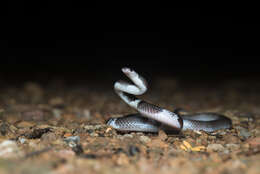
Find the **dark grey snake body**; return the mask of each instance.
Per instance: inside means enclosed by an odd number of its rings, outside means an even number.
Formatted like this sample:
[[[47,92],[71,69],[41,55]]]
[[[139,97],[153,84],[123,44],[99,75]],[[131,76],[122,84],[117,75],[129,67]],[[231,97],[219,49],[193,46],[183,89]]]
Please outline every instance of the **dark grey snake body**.
[[[147,91],[147,83],[143,77],[138,74],[134,71],[127,68],[122,68],[123,73],[125,73],[135,84],[131,84],[127,82],[121,81],[116,82],[114,85],[115,92],[130,106],[138,111],[139,113],[129,115],[116,118],[110,118],[107,122],[107,124],[120,131],[130,131],[153,132],[157,132],[161,129],[167,131],[177,131],[190,129],[191,130],[202,130],[208,132],[212,132],[216,130],[230,128],[232,125],[232,121],[225,116],[215,113],[199,113],[188,115],[181,115],[179,114],[149,103],[135,97],[135,95],[140,95]]]

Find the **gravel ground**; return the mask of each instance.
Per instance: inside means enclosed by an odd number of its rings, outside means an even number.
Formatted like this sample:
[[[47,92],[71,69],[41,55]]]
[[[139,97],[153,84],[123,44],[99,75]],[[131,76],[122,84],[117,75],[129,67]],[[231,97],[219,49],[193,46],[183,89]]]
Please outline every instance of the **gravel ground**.
[[[182,174],[221,173],[225,174],[230,173],[245,174],[260,173],[260,97],[259,90],[260,84],[253,81],[230,80],[223,83],[219,82],[199,84],[194,82],[184,83],[181,79],[166,78],[155,78],[151,87],[142,98],[150,102],[171,110],[182,108],[189,112],[215,112],[223,114],[232,119],[233,128],[228,130],[222,130],[209,134],[202,132],[187,131],[171,135],[161,131],[157,134],[129,132],[125,133],[116,132],[113,128],[106,126],[105,121],[111,117],[115,117],[135,112],[120,100],[118,96],[114,93],[111,82],[107,85],[90,82],[83,85],[69,85],[60,81],[54,81],[46,85],[30,82],[14,86],[5,86],[0,89],[0,173],[25,173],[29,174],[36,173],[55,173],[59,174],[86,173],[126,173],[150,173],[175,173]]]

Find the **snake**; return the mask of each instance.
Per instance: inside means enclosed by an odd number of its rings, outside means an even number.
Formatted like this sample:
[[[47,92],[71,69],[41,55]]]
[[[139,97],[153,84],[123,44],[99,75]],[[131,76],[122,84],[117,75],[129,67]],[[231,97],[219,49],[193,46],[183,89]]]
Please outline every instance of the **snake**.
[[[152,132],[156,133],[160,130],[169,131],[178,131],[187,130],[211,132],[222,129],[226,129],[231,128],[233,122],[229,118],[223,115],[217,113],[209,112],[201,113],[185,114],[181,114],[176,111],[172,111],[150,103],[136,97],[136,95],[141,95],[145,93],[148,88],[148,84],[146,80],[140,74],[129,68],[125,67],[120,70],[134,83],[131,83],[121,80],[114,82],[114,90],[121,99],[127,104],[131,107],[135,109],[138,113],[131,114],[119,117],[109,118],[106,123],[109,127],[110,126],[118,131],[125,132],[129,132],[133,131],[138,132]]]

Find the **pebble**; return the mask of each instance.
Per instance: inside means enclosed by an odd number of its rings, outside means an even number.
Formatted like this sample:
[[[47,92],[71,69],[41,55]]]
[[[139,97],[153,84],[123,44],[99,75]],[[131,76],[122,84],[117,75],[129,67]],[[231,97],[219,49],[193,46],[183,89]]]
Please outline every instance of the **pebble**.
[[[160,140],[165,141],[168,137],[166,133],[162,130],[159,130],[158,137]]]
[[[147,136],[142,135],[142,136],[139,137],[139,140],[144,143],[152,142],[151,141],[151,139]]]
[[[0,124],[0,131],[1,135],[5,136],[9,131],[10,129],[9,130],[9,125],[7,123],[4,123]]]
[[[41,138],[43,134],[44,135],[46,133],[47,133],[52,129],[48,128],[43,128],[45,129],[35,129],[31,132],[26,133],[25,136],[26,138],[30,139],[34,139]]]
[[[55,133],[54,132],[50,132],[45,134],[44,133],[41,137],[41,140],[47,142],[52,142],[58,139],[57,138],[57,137]]]
[[[31,122],[25,121],[23,121],[19,123],[18,122],[17,127],[22,128],[29,128],[34,126],[36,124]]]
[[[79,144],[74,145],[76,146],[69,146],[73,148],[72,149],[75,153],[76,155],[80,155],[84,154],[84,151],[81,145]]]
[[[241,147],[237,144],[226,144],[225,146],[232,151],[237,150]]]
[[[207,147],[207,151],[211,151],[209,152],[216,151],[222,151],[226,148],[222,147],[224,146],[220,144],[209,144]]]
[[[24,144],[27,140],[27,139],[20,137],[18,138],[20,139],[18,139],[21,144]]]
[[[19,150],[16,142],[14,141],[8,140],[6,140],[0,143],[0,157],[8,158],[9,157],[13,157],[17,156],[18,153],[17,153]]]
[[[135,137],[131,134],[127,134],[123,135],[123,138],[131,138]]]
[[[94,132],[93,132],[89,134],[91,137],[98,137],[100,135],[98,133]]]
[[[246,129],[240,126],[237,126],[236,129],[238,129],[239,133],[238,131],[238,136],[243,140],[244,140],[248,139],[251,135],[251,133]]]
[[[229,154],[231,152],[227,149],[226,149],[222,152],[225,154]]]
[[[76,147],[80,142],[80,137],[78,136],[71,136],[64,139],[64,141],[71,147]]]
[[[95,130],[103,128],[102,127],[102,125],[88,125],[84,126],[84,129],[89,130]]]
[[[255,147],[260,146],[260,137],[255,137],[257,138],[248,139],[247,143],[252,147]]]
[[[138,154],[139,152],[140,154],[140,149],[136,146],[131,145],[130,147],[129,145],[129,154],[130,156],[134,156]]]

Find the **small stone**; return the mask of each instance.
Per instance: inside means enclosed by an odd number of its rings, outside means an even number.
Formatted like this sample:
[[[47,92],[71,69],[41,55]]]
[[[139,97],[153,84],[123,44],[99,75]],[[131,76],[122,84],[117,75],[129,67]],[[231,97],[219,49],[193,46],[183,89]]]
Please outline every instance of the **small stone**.
[[[85,124],[84,129],[89,130],[93,130],[94,128],[94,126],[92,125],[86,125]]]
[[[24,144],[27,140],[25,138],[19,137],[19,139],[18,139],[21,144]]]
[[[70,147],[74,147],[80,143],[80,137],[78,136],[71,136],[64,139],[64,140]]]
[[[222,152],[225,154],[229,154],[231,152],[227,149],[226,149]]]
[[[239,132],[238,131],[238,136],[243,140],[244,140],[248,139],[251,135],[251,133],[246,129],[240,126],[237,126],[236,128]]]
[[[6,140],[0,143],[0,157],[6,158],[11,157],[16,157],[18,154],[19,150],[17,145],[15,141],[7,140]]]
[[[94,132],[93,132],[89,134],[91,137],[98,137],[98,133]]]
[[[52,142],[58,139],[57,138],[57,137],[55,133],[54,132],[50,132],[45,134],[44,133],[41,137],[41,140],[47,142]]]
[[[65,133],[64,136],[64,138],[71,137],[73,135],[70,133]]]
[[[18,122],[17,127],[22,128],[29,128],[34,126],[36,124],[31,122],[25,121],[23,121],[19,123]]]
[[[80,155],[84,154],[84,151],[81,145],[80,144],[76,144],[76,145],[72,147],[72,149],[75,153],[76,155]],[[70,147],[71,147],[71,146],[70,145]]]
[[[138,154],[139,152],[140,154],[140,149],[136,146],[131,145],[129,148],[129,154],[130,156],[134,156]]]
[[[1,123],[0,126],[0,134],[4,136],[10,131],[9,124],[8,124],[4,122],[5,123]]]
[[[14,125],[10,125],[9,128],[12,133],[14,133],[18,130]]]
[[[102,128],[102,125],[86,125],[85,124],[84,129],[89,130],[97,130]]]
[[[123,138],[131,138],[135,137],[131,134],[127,134],[123,135]]]
[[[129,160],[127,156],[125,155],[127,154],[121,153],[120,153],[118,158],[117,159],[116,163],[119,165],[127,165],[125,166],[129,165]]]
[[[43,134],[47,133],[52,129],[48,128],[43,128],[45,129],[35,129],[31,132],[26,133],[24,136],[29,139],[34,139],[41,138]]]
[[[106,133],[110,132],[111,130],[112,132],[112,128],[110,127],[108,127],[105,132]]]
[[[102,127],[102,125],[95,125],[94,128],[95,130],[103,128]]]
[[[211,152],[214,151],[223,151],[225,148],[224,149],[223,145],[219,144],[209,144],[207,148],[207,151]]]
[[[233,151],[236,150],[237,150],[241,147],[237,144],[226,144],[226,146],[229,150]]]
[[[139,137],[139,140],[144,143],[152,142],[150,141],[152,140],[148,137],[143,135]]]
[[[256,147],[260,145],[260,137],[255,137],[257,138],[252,138],[248,139],[247,143],[252,147]]]
[[[160,140],[165,141],[168,137],[166,133],[162,130],[159,130],[158,137]]]

